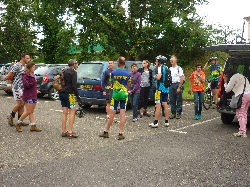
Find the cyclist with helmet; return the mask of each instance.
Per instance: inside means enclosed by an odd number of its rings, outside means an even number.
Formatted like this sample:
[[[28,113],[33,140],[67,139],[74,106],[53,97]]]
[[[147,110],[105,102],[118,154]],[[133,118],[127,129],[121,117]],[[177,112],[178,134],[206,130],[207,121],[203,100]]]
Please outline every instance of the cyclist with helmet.
[[[210,69],[211,74],[210,75],[209,81],[211,82],[211,88],[213,96],[213,102],[214,100],[213,104],[217,105],[217,101],[218,89],[219,77],[222,71],[222,69],[218,63],[217,65],[218,59],[217,57],[212,57],[205,63],[207,64],[205,64],[203,69],[206,70]],[[210,64],[208,66],[208,63],[212,63]]]
[[[169,118],[172,119],[174,118],[179,119],[181,118],[182,108],[183,101],[182,100],[182,86],[184,82],[184,74],[183,69],[179,66],[177,64],[177,57],[174,55],[172,55],[170,61],[172,67],[170,67],[172,79],[172,84],[170,87],[169,94],[171,110],[171,113]]]
[[[153,77],[156,79],[156,83],[155,102],[156,106],[155,104],[156,109],[155,114],[155,118],[154,122],[149,124],[150,127],[154,128],[158,127],[158,120],[160,116],[161,109],[161,105],[163,105],[164,109],[165,117],[165,126],[167,127],[169,126],[168,117],[169,112],[168,105],[168,98],[169,88],[167,87],[165,87],[163,77],[167,78],[166,77],[167,68],[165,65],[167,58],[161,55],[156,57],[156,61],[155,63],[157,68],[157,72],[155,76]]]

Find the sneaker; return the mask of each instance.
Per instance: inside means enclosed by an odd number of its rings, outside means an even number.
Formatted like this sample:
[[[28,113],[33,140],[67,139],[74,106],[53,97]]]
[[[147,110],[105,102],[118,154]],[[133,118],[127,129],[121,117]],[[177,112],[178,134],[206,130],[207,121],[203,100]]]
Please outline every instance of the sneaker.
[[[199,119],[199,115],[197,115],[199,114],[195,115],[194,119],[197,120]]]
[[[131,121],[134,122],[135,122],[139,119],[135,118]]]
[[[116,139],[121,140],[125,139],[125,136],[123,134],[119,133],[118,136],[119,137]]]
[[[108,132],[105,132],[105,131],[101,133],[100,132],[99,137],[108,138],[109,138],[109,136]]]
[[[35,126],[37,125],[33,125],[30,127],[30,131],[34,131],[39,132],[43,130],[37,127]]]
[[[17,123],[13,126],[15,126],[17,131],[20,132],[22,132],[22,130],[20,126],[21,125]]]
[[[158,123],[156,124],[152,123],[148,125],[153,128],[157,128],[158,127]]]
[[[71,133],[67,132],[67,137],[70,138],[77,138],[78,136],[79,135],[74,132]]]
[[[199,114],[198,117],[198,119],[202,119],[202,114]]]
[[[169,122],[164,124],[166,125],[164,126],[169,127]]]
[[[181,118],[181,114],[177,114],[176,117],[176,119],[180,119]]]
[[[177,117],[176,116],[175,114],[171,114],[169,117],[169,119],[173,119]]]
[[[7,116],[8,122],[8,123],[10,126],[14,126],[13,119],[14,118],[10,115]]]
[[[233,136],[240,137],[248,138],[247,137],[247,135],[242,133],[243,132],[237,132],[239,133],[234,133]]]

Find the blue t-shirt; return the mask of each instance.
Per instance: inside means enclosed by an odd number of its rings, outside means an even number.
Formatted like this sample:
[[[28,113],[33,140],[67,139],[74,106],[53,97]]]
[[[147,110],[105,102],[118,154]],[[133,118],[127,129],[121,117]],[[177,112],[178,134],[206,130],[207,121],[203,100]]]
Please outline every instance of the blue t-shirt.
[[[113,84],[113,93],[112,98],[113,96],[114,100],[120,101],[121,100],[126,100],[128,96],[127,86],[129,81],[131,81],[130,77],[130,73],[126,70],[122,68],[118,68],[118,69],[112,71],[111,76],[111,81],[110,79],[112,86]]]

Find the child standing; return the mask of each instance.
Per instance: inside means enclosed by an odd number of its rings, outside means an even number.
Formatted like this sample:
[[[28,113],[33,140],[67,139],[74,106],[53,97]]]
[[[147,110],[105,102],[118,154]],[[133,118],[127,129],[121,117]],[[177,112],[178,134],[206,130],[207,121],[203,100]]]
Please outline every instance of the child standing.
[[[201,113],[204,100],[204,89],[205,75],[203,71],[202,70],[202,65],[200,64],[196,64],[196,70],[190,75],[189,80],[190,78],[189,84],[189,88],[188,92],[191,96],[191,87],[194,94],[194,104],[195,114],[194,119],[197,120],[202,118],[202,114]]]

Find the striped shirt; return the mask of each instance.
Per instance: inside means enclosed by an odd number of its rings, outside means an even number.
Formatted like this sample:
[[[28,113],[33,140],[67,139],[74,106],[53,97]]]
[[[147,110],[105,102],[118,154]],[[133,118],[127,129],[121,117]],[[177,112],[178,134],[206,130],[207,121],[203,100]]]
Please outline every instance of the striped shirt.
[[[22,75],[24,72],[24,66],[19,62],[15,63],[11,68],[11,70],[9,71],[14,73],[14,80],[12,84],[12,88],[17,89],[21,88],[23,90],[24,88],[22,80]]]

